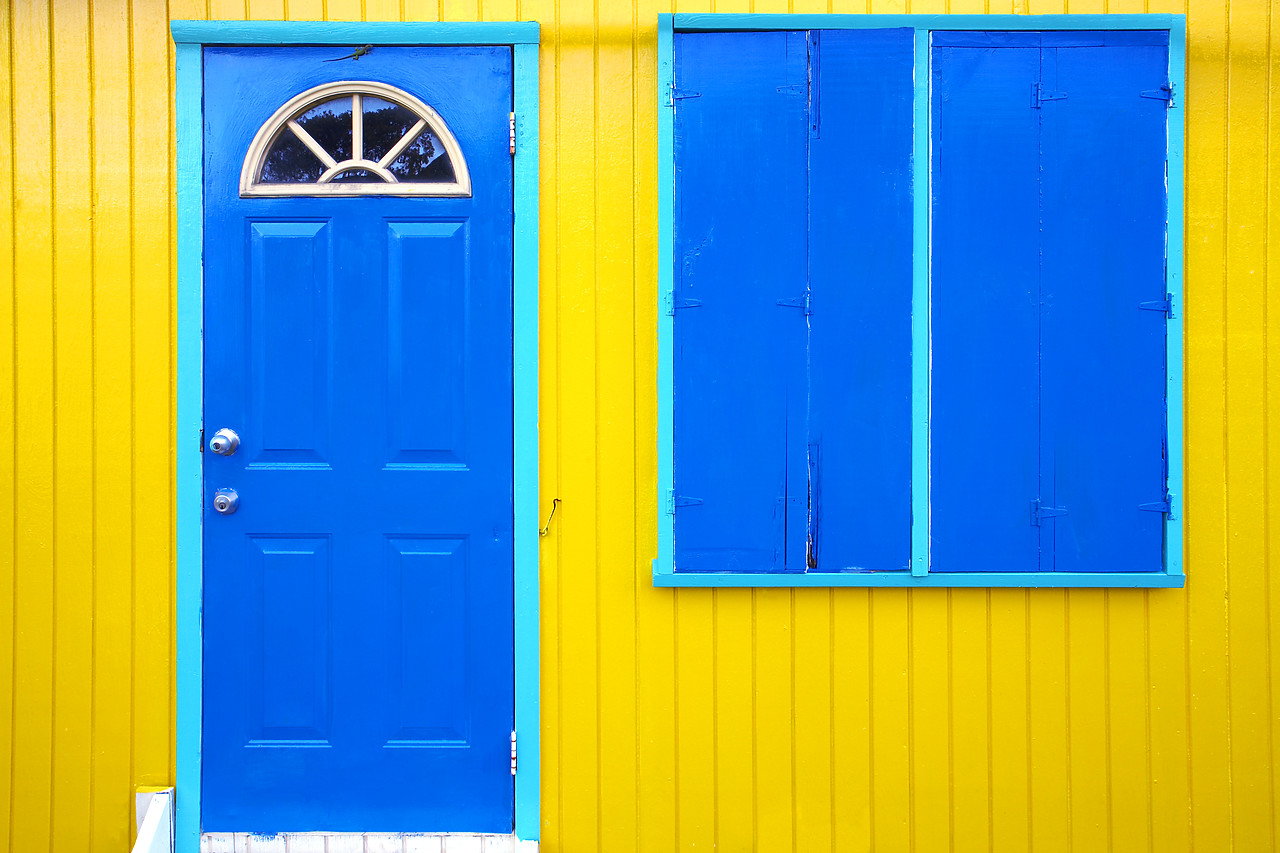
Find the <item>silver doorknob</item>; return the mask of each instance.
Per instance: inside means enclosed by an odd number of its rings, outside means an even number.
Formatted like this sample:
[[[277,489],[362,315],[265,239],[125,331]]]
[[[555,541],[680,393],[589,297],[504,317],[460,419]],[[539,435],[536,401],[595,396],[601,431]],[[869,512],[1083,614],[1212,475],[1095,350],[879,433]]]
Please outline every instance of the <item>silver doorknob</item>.
[[[216,490],[213,502],[214,509],[221,514],[231,514],[237,511],[239,499],[238,493],[234,489],[224,488]]]
[[[230,428],[222,428],[217,431],[209,441],[209,449],[214,453],[226,456],[232,455],[238,447],[240,442],[238,434]]]

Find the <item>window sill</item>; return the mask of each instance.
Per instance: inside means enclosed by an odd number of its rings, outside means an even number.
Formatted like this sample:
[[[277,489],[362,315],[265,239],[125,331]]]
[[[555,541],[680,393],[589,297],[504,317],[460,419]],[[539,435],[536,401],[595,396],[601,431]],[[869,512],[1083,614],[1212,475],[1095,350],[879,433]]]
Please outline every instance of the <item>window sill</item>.
[[[1009,588],[1183,588],[1186,575],[1164,572],[1034,573],[994,572],[954,572],[915,576],[905,571],[788,574],[741,573],[676,573],[658,571],[655,561],[653,585],[660,588],[669,587],[712,588],[717,587],[823,587],[968,588],[1002,587]]]

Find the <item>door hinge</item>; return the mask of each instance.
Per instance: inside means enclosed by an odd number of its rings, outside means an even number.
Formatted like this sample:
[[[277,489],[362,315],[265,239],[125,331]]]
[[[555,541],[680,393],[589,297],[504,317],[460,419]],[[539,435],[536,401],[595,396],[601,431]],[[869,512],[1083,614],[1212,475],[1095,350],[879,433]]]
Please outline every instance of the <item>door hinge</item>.
[[[813,314],[812,309],[811,296],[807,293],[805,296],[777,300],[776,305],[783,307],[793,307],[803,309],[804,315],[809,316]]]
[[[1149,301],[1140,303],[1140,309],[1145,310],[1159,311],[1164,313],[1169,318],[1174,318],[1173,307],[1173,297],[1172,293],[1166,293],[1164,300]]]
[[[1041,521],[1047,518],[1060,517],[1068,514],[1067,508],[1063,507],[1053,507],[1043,506],[1041,500],[1033,500],[1031,503],[1031,511],[1030,513],[1031,525],[1037,527],[1041,526]]]
[[[667,510],[669,514],[674,514],[676,508],[699,505],[703,503],[703,499],[681,495],[677,495],[674,490],[668,490]]]
[[[1172,520],[1176,518],[1175,513],[1175,502],[1173,494],[1167,492],[1162,499],[1155,502],[1140,504],[1138,508],[1142,511],[1148,511],[1165,513],[1168,519]]]
[[[1059,92],[1051,91],[1045,88],[1044,84],[1038,82],[1031,85],[1031,106],[1038,109],[1043,101],[1062,100],[1067,98],[1066,92]]]
[[[515,776],[517,772],[517,733],[513,730],[510,735],[510,771],[512,776]]]
[[[1166,82],[1156,89],[1146,90],[1139,93],[1142,98],[1154,99],[1165,101],[1167,107],[1173,106],[1174,91],[1171,83]]]
[[[514,155],[516,151],[516,114],[512,111],[509,115],[509,154]]]
[[[674,315],[675,310],[700,307],[703,304],[701,300],[689,298],[677,298],[675,291],[667,291],[664,297],[665,310],[668,315]]]
[[[701,97],[701,93],[694,91],[677,89],[674,83],[670,83],[667,88],[667,96],[665,106],[670,107],[674,107],[675,101],[683,99]]]

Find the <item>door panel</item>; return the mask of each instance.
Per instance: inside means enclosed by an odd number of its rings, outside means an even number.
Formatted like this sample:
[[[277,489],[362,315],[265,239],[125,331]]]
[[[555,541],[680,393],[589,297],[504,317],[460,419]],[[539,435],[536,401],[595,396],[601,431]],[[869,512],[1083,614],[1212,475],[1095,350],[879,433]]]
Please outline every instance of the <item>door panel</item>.
[[[205,452],[203,823],[204,831],[511,831],[514,817],[508,743],[513,726],[512,543],[512,168],[506,131],[512,101],[509,48],[376,47],[357,62],[324,63],[343,52],[332,48],[209,48],[205,54],[205,433],[231,426],[243,442],[231,457]],[[457,138],[472,178],[472,197],[239,197],[239,171],[252,135],[282,103],[319,83],[349,79],[378,81],[399,87],[437,109]],[[233,488],[241,496],[238,512],[223,516],[212,509],[213,492]]]

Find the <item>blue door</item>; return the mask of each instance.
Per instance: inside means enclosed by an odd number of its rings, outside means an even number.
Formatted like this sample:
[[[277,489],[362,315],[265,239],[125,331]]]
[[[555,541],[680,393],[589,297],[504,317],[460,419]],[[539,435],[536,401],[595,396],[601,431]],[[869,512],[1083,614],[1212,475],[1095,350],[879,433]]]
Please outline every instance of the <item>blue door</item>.
[[[204,53],[204,643],[202,828],[206,831],[512,831],[514,795],[509,756],[513,716],[512,164],[507,141],[513,74],[508,47],[374,47],[367,52],[329,48],[209,48]]]

